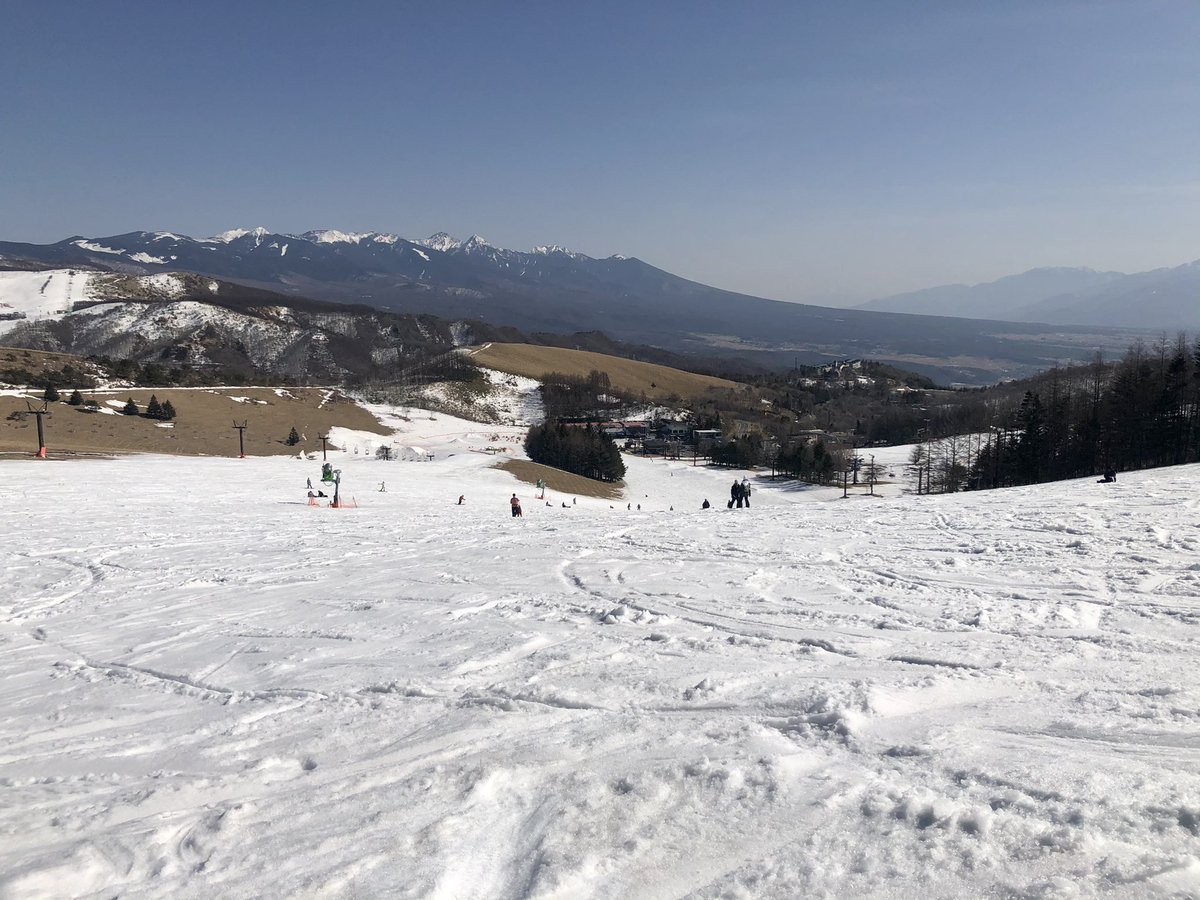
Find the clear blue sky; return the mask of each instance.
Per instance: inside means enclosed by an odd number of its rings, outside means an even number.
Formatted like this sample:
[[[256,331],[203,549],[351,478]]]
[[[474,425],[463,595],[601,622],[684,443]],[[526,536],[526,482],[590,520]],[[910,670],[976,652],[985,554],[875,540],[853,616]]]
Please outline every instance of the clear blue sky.
[[[595,256],[626,253],[705,283],[782,299],[853,300],[947,282],[987,280],[1040,265],[1081,265],[1132,271],[1200,258],[1200,2],[767,2],[445,3],[363,2],[43,3],[3,0],[4,53],[0,55],[0,239],[36,241],[161,229],[203,236],[230,228],[385,230],[416,238],[440,230],[518,248],[556,242]]]

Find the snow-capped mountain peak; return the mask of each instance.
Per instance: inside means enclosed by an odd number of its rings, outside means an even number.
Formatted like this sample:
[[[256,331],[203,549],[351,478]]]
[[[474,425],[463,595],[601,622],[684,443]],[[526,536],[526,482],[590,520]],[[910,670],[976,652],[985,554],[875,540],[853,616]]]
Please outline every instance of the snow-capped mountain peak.
[[[442,252],[446,252],[450,250],[459,248],[463,243],[446,232],[438,232],[423,240],[413,242],[424,247]]]
[[[467,240],[461,244],[461,249],[467,252],[474,250],[495,249],[488,241],[478,234],[472,234]]]
[[[349,243],[358,244],[364,241],[378,243],[393,244],[400,239],[396,235],[373,232],[344,232],[336,229],[305,232],[301,237],[316,243]]]
[[[230,243],[243,237],[252,236],[256,239],[256,245],[261,242],[262,238],[271,233],[264,227],[260,226],[253,229],[248,229],[240,228],[228,230],[210,238],[205,239],[204,243]]]
[[[315,243],[358,243],[363,239],[371,236],[371,232],[345,232],[335,229],[306,232],[300,236]]]
[[[560,254],[575,258],[584,258],[585,255],[553,243],[552,245],[540,245],[532,248],[531,253],[535,255],[545,255]]]

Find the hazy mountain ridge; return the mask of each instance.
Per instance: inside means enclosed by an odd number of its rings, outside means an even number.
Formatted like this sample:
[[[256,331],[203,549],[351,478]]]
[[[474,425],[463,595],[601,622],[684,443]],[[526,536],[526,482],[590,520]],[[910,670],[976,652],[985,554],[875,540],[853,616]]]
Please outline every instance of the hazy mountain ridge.
[[[984,283],[946,285],[885,297],[860,305],[858,309],[1064,325],[1175,330],[1200,328],[1200,261],[1132,274],[1083,268],[1042,268]]]

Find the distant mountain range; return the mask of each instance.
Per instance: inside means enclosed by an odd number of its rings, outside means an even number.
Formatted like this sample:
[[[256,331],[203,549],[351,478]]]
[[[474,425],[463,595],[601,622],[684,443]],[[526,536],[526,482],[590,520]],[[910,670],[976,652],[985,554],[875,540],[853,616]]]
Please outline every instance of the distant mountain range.
[[[860,305],[857,309],[1051,324],[1168,330],[1200,330],[1200,260],[1180,266],[1133,274],[1078,268],[1039,268],[986,283],[945,285],[887,297]]]
[[[418,241],[376,232],[312,231],[297,235],[258,229],[237,229],[201,240],[170,232],[136,232],[106,237],[73,237],[48,245],[0,242],[0,268],[79,267],[133,275],[189,272],[295,297],[366,305],[392,313],[433,314],[445,320],[469,319],[531,332],[569,333],[598,331],[620,341],[661,348],[674,353],[744,357],[773,367],[851,357],[876,359],[931,376],[942,383],[980,384],[1032,373],[1060,361],[1087,358],[1096,348],[1118,353],[1130,341],[1131,333],[1085,326],[1058,326],[901,314],[889,311],[836,309],[775,301],[716,289],[674,275],[636,259],[618,256],[596,259],[555,246],[518,251],[495,247],[477,235],[462,242],[442,232]]]

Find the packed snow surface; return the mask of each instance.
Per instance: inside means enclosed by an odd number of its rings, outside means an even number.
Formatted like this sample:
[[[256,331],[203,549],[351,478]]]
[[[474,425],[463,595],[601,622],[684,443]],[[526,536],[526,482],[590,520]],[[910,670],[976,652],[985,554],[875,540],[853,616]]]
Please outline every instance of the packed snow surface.
[[[633,458],[622,501],[536,493],[489,464],[519,454],[519,429],[487,426],[411,409],[391,411],[395,444],[427,450],[433,460],[384,461],[343,434],[346,450],[330,454],[357,509],[307,506],[305,480],[319,484],[321,457],[0,462],[6,589],[0,599],[0,896],[791,897],[1195,897],[1200,883],[1200,535],[1195,466],[967,496],[851,496],[753,477],[752,509],[725,509],[732,472]],[[513,491],[525,506],[521,520],[508,515]]]
[[[89,288],[95,273],[63,269],[37,272],[0,272],[0,334],[10,330],[21,320],[57,319],[70,312],[75,303],[91,299]]]

